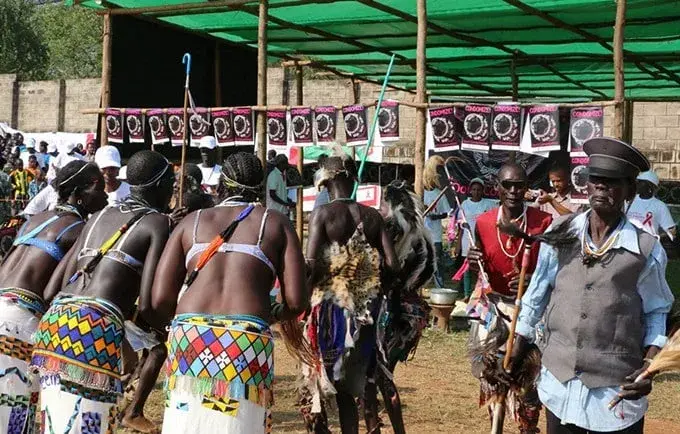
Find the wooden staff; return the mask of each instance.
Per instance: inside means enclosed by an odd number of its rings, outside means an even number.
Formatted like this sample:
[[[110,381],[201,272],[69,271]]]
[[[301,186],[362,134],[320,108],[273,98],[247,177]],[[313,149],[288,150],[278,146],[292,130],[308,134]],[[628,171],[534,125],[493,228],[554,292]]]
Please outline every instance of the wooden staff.
[[[181,207],[183,203],[184,177],[185,171],[186,149],[188,145],[188,114],[189,92],[190,73],[191,65],[191,56],[189,53],[185,53],[182,59],[182,62],[185,66],[186,75],[185,80],[183,115],[184,129],[182,150],[181,154],[180,173],[179,198],[179,206]]]
[[[506,372],[509,372],[511,355],[514,344],[514,337],[521,307],[521,299],[524,294],[526,274],[529,266],[531,249],[531,244],[525,243],[519,279],[519,283],[510,329],[509,335],[506,344],[506,351],[503,363],[503,367]]]

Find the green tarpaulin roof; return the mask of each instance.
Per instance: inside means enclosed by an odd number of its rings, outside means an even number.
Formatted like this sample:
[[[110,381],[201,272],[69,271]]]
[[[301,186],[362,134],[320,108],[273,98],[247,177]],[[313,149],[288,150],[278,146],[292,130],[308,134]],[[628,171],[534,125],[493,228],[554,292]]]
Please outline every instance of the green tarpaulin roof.
[[[612,44],[616,7],[614,0],[428,0],[427,89],[434,95],[477,96],[511,95],[511,65],[514,57],[520,98],[547,97],[582,98],[598,100],[613,99],[614,83]],[[269,0],[269,56],[273,62],[281,58],[307,59],[339,71],[353,73],[359,78],[381,81],[391,54],[398,55],[390,84],[415,91],[416,30],[416,0]],[[635,100],[680,98],[680,0],[628,0],[624,43],[626,97]],[[210,9],[191,9],[145,13],[147,17],[234,43],[257,47],[258,1],[236,6],[226,6],[226,1],[186,0],[111,0],[103,3],[111,8],[136,8],[213,3]],[[102,9],[101,2],[86,0],[75,3],[88,7]]]

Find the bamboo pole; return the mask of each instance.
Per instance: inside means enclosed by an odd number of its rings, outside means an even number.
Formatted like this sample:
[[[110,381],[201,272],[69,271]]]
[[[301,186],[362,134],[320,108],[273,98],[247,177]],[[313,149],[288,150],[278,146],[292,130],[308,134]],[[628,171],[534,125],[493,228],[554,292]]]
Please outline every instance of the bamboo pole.
[[[416,58],[416,102],[423,104],[427,103],[426,82],[427,67],[426,60],[427,26],[427,21],[426,0],[416,0],[417,4],[417,35]],[[420,106],[416,111],[416,127],[414,163],[415,167],[415,192],[419,197],[423,198],[423,176],[425,157],[426,127],[426,108]]]
[[[258,48],[257,67],[258,71],[257,94],[257,104],[260,106],[266,106],[267,102],[267,34],[268,12],[268,0],[260,0],[259,5],[258,40]],[[257,114],[256,137],[257,135],[256,153],[264,168],[266,165],[266,152],[267,134],[266,113],[260,111]]]
[[[623,50],[626,7],[626,0],[617,0],[616,17],[614,30],[613,47],[614,76],[615,80],[615,116],[613,130],[613,136],[620,139],[623,137],[624,129],[625,108],[624,104],[625,94],[624,65]]]
[[[112,66],[111,57],[111,49],[112,45],[111,41],[111,17],[108,13],[104,15],[103,27],[102,63],[102,77],[100,105],[101,105],[101,113],[104,113],[104,109],[110,106],[111,80],[111,70]],[[105,117],[100,116],[99,120],[102,124],[101,131],[100,146],[108,144],[108,135]]]
[[[302,246],[304,240],[303,225],[304,224],[303,217],[303,187],[301,184],[297,190],[296,217],[296,228],[300,243]],[[302,66],[297,65],[295,68],[296,90],[296,105],[303,105],[303,73]],[[298,154],[297,168],[301,175],[303,174],[304,166],[304,147],[300,146]]]

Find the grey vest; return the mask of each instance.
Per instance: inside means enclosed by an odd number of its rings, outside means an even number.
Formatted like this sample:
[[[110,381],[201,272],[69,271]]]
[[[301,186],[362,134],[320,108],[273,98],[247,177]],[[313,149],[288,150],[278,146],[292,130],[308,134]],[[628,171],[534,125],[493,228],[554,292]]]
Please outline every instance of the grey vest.
[[[590,267],[584,266],[580,242],[561,250],[558,255],[558,269],[554,288],[544,315],[546,326],[542,360],[545,367],[563,384],[577,375],[587,388],[622,385],[625,377],[643,365],[643,347],[644,329],[642,301],[637,291],[637,282],[656,241],[654,237],[636,228],[641,254],[635,254],[621,248],[612,251]]]

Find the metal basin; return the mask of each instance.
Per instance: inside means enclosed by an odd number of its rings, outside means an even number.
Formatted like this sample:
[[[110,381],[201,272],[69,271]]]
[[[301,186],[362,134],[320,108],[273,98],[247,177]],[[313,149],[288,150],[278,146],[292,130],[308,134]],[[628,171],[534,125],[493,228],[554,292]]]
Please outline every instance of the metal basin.
[[[431,288],[430,291],[430,303],[437,305],[454,305],[457,298],[459,294],[459,291],[451,289],[445,288]]]

